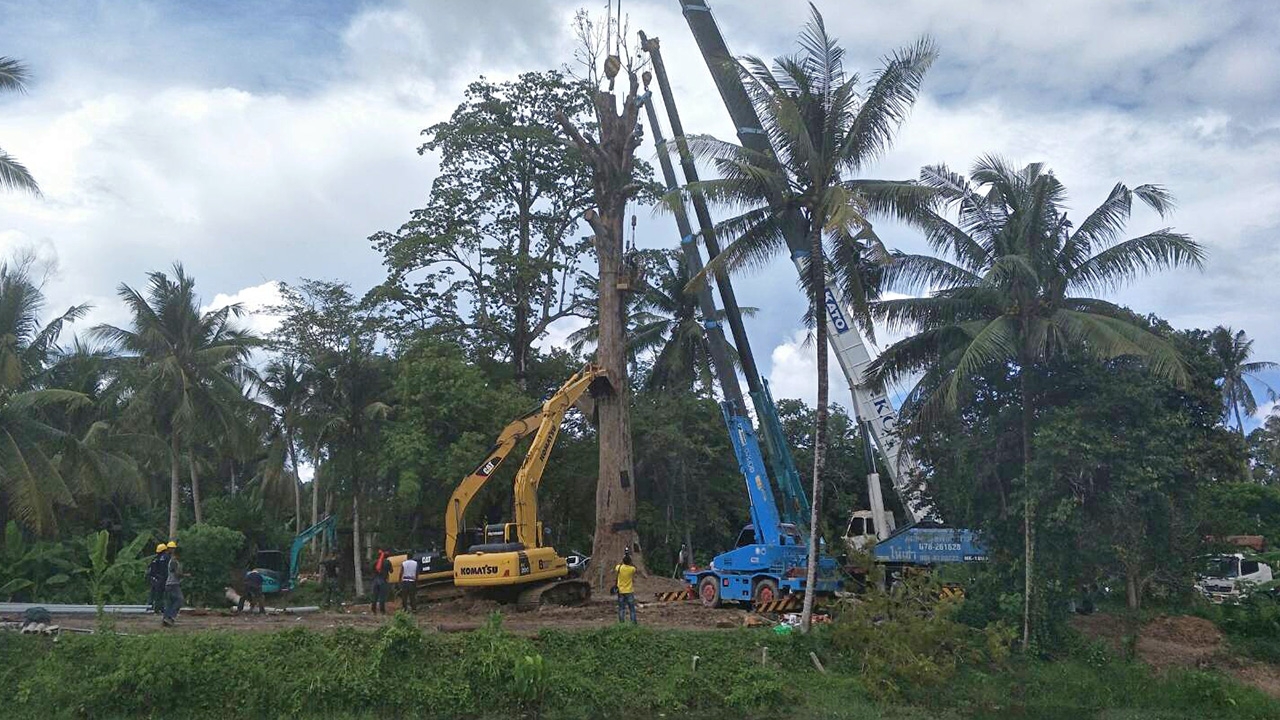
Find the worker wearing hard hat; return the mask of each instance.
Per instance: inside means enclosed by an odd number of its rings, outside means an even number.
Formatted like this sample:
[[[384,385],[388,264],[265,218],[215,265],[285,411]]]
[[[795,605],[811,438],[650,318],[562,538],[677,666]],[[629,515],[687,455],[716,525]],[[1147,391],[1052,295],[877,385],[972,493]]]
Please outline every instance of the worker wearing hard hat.
[[[164,543],[159,543],[155,549],[155,555],[147,568],[145,576],[149,586],[149,598],[148,607],[149,611],[158,614],[163,610],[165,586],[167,576],[169,556],[167,551],[169,547]]]
[[[181,590],[182,568],[178,556],[178,547],[175,541],[170,541],[166,545],[169,557],[168,568],[165,585],[165,604],[162,624],[166,626],[174,625],[183,601],[183,596]]]

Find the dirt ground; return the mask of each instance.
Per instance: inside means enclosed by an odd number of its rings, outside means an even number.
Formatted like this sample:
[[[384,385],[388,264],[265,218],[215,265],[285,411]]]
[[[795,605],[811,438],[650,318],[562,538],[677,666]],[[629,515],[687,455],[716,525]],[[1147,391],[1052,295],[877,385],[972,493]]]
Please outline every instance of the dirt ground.
[[[478,629],[494,611],[503,611],[503,627],[515,633],[532,634],[545,628],[580,629],[603,627],[618,622],[615,600],[607,595],[594,597],[590,603],[576,607],[546,607],[522,613],[493,601],[464,595],[448,599],[424,600],[420,594],[416,620],[425,631],[457,632]],[[185,610],[174,628],[163,628],[157,615],[114,615],[116,631],[123,633],[175,632],[180,633],[210,630],[225,630],[241,632],[271,632],[293,627],[323,630],[345,627],[373,629],[387,621],[387,617],[370,614],[368,604],[344,605],[340,610],[296,614],[241,615],[228,611]],[[681,582],[667,578],[637,578],[636,596],[639,623],[663,628],[699,630],[740,627],[747,623],[750,613],[742,609],[705,609],[696,601],[659,603],[654,593],[678,591],[684,587]],[[92,615],[55,615],[53,622],[63,628],[89,630],[95,628],[96,620]],[[388,602],[389,613],[400,608],[399,600]]]
[[[1160,616],[1138,629],[1133,649],[1139,659],[1158,670],[1181,668],[1214,669],[1225,673],[1274,697],[1280,698],[1280,666],[1238,657],[1230,652],[1220,631],[1208,620],[1190,616]],[[1087,636],[1104,641],[1118,652],[1124,653],[1127,638],[1133,637],[1133,629],[1123,618],[1103,613],[1072,617],[1072,626]]]

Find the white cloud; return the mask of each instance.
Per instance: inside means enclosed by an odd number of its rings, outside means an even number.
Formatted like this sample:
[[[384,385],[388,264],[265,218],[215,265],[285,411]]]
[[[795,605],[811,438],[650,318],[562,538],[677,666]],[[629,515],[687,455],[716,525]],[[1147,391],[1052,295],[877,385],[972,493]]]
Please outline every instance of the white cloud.
[[[560,66],[571,59],[570,6],[550,1],[443,3],[426,0],[391,0],[335,11],[259,8],[247,19],[186,16],[167,6],[114,3],[60,15],[53,5],[5,8],[14,53],[30,61],[38,79],[27,96],[6,96],[0,120],[0,145],[28,164],[46,190],[44,199],[0,193],[0,252],[34,244],[54,247],[63,271],[48,287],[51,308],[89,301],[97,307],[85,324],[128,321],[113,292],[120,282],[141,286],[146,273],[182,259],[204,296],[238,296],[275,279],[342,278],[359,291],[383,279],[379,259],[364,239],[375,231],[398,227],[426,196],[435,162],[415,155],[421,129],[448,116],[471,79]],[[944,162],[963,170],[982,152],[999,152],[1016,161],[1045,160],[1065,180],[1080,211],[1098,204],[1115,181],[1165,183],[1183,203],[1170,223],[1203,241],[1211,252],[1206,273],[1179,272],[1141,281],[1113,298],[1183,326],[1236,325],[1257,338],[1257,357],[1280,360],[1280,333],[1271,317],[1280,300],[1273,270],[1280,262],[1280,132],[1275,116],[1279,15],[1256,3],[1186,2],[1171,9],[1140,2],[1021,3],[975,0],[979,5],[908,0],[857,14],[827,9],[828,24],[849,49],[850,67],[872,69],[879,55],[928,31],[937,38],[941,55],[925,84],[925,94],[886,159],[870,172],[883,177],[914,177],[921,165]],[[813,349],[800,347],[795,329],[804,305],[787,260],[763,272],[735,280],[740,302],[762,310],[748,325],[778,396],[813,397]],[[678,8],[667,0],[640,0],[627,6],[632,27],[660,37],[687,131],[733,137],[732,127]],[[757,4],[713,1],[731,50],[769,56],[791,52],[808,8],[802,0]],[[672,222],[642,211],[641,245],[674,247]],[[912,252],[925,249],[917,234],[883,222],[890,244]],[[575,321],[554,327],[541,346],[563,345]],[[1131,229],[1138,233],[1161,226],[1149,213],[1137,213]],[[833,397],[847,397],[842,378],[833,377]]]
[[[557,348],[570,349],[571,345],[569,338],[573,333],[586,327],[590,323],[585,319],[573,316],[560,320],[550,325],[545,335],[534,343],[535,348],[545,351]]]
[[[1280,401],[1274,400],[1270,400],[1259,404],[1256,411],[1250,418],[1259,423],[1265,423],[1268,418],[1273,414],[1280,414]]]
[[[244,314],[239,321],[242,326],[247,328],[260,337],[264,337],[277,329],[283,319],[280,315],[270,312],[270,308],[282,305],[284,301],[279,281],[270,281],[259,285],[245,288],[232,294],[218,293],[213,299],[201,312],[208,312],[235,304],[241,304]]]

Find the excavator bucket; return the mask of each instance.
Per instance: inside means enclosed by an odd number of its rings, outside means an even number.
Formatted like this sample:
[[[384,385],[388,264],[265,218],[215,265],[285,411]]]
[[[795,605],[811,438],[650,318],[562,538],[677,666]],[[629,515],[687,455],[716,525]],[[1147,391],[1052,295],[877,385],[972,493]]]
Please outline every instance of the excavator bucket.
[[[601,373],[591,381],[587,391],[575,403],[575,407],[586,417],[594,421],[595,419],[596,400],[614,393],[616,389],[606,373]]]

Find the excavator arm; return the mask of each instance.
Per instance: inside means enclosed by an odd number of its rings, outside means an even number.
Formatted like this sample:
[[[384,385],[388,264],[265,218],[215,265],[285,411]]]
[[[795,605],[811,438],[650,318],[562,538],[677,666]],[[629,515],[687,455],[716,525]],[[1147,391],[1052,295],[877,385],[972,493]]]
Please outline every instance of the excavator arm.
[[[447,559],[452,562],[457,555],[459,534],[464,527],[464,514],[470,502],[504,461],[520,440],[539,428],[539,422],[545,411],[540,409],[507,425],[486,455],[486,459],[464,478],[452,494],[446,509],[445,524],[446,528],[445,551]]]
[[[310,527],[304,530],[294,538],[290,550],[288,587],[291,588],[297,585],[300,570],[299,563],[302,550],[311,539],[323,533],[331,547],[336,545],[336,517],[328,516]]]
[[[520,468],[517,473],[514,486],[515,523],[518,540],[528,548],[538,547],[542,545],[537,517],[537,492],[551,451],[558,436],[561,424],[568,409],[578,403],[590,389],[597,395],[602,383],[609,383],[604,369],[595,365],[589,365],[572,377],[543,405],[537,432]]]

